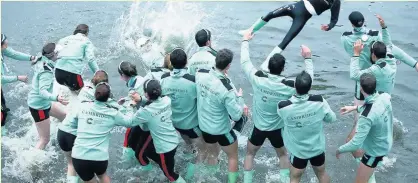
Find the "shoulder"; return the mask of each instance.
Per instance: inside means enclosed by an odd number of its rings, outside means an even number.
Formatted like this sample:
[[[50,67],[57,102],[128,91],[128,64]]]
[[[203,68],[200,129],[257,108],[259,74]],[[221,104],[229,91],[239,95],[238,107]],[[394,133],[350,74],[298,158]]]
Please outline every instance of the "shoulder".
[[[289,100],[283,100],[284,101],[280,101],[278,104],[278,108],[281,109],[286,107],[292,105],[292,102]]]
[[[194,83],[195,81],[195,76],[188,74],[186,74],[182,76],[183,78]]]
[[[267,78],[269,76],[263,72],[264,71],[258,70],[257,73],[256,71],[254,75],[258,77],[263,77]]]
[[[386,62],[382,62],[378,64],[377,64],[380,68],[384,68],[387,64]]]
[[[373,104],[367,104],[363,105],[364,109],[362,113],[361,112],[361,116],[366,117],[368,117],[368,115],[370,112],[372,108]]]
[[[324,100],[322,96],[320,95],[310,95],[308,99],[308,101],[315,102],[323,102]]]
[[[220,79],[220,80],[225,88],[229,91],[233,90],[233,88],[228,79],[222,78],[224,79]]]
[[[294,80],[289,80],[283,79],[281,83],[289,87],[290,87],[294,88],[295,84]]]
[[[161,79],[163,79],[169,77],[171,75],[170,72],[168,72],[164,73],[161,77]]]
[[[369,30],[367,33],[367,35],[372,36],[378,36],[379,35],[379,31],[375,30]]]
[[[201,73],[209,73],[210,71],[211,70],[204,69],[200,69],[196,72]]]
[[[351,31],[347,31],[343,33],[342,36],[349,36],[353,34],[353,32]]]

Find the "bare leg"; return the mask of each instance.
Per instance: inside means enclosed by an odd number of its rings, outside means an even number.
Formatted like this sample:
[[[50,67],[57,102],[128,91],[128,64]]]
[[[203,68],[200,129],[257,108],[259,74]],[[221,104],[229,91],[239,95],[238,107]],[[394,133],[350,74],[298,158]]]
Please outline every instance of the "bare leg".
[[[321,166],[312,166],[313,169],[317,177],[318,178],[320,183],[330,183],[330,178],[328,174],[326,173],[325,168],[325,163]]]
[[[191,141],[194,147],[196,147],[197,151],[197,155],[195,163],[200,163],[204,161],[205,157],[205,152],[204,154],[205,149],[204,147],[203,138],[201,137],[199,137],[195,139],[191,139]]]
[[[45,149],[46,145],[49,143],[50,139],[50,120],[49,118],[39,122],[35,122],[39,136],[39,140],[36,146],[37,149],[41,149],[41,150]]]
[[[193,153],[193,148],[194,150],[193,145],[191,140],[188,136],[181,134],[180,134],[182,138],[185,142],[186,146],[186,152],[190,154]]]
[[[220,149],[221,149],[218,143],[210,144],[206,143],[207,160],[207,163],[210,165],[217,165],[218,163],[218,158],[220,153]]]
[[[101,175],[98,175],[98,176],[100,183],[110,183],[111,181],[110,177],[105,173]]]
[[[58,120],[63,121],[65,119],[66,115],[66,113],[62,107],[62,105],[56,102],[52,102],[50,113],[50,116],[52,116],[58,119]]]
[[[221,149],[227,154],[228,158],[228,162],[229,172],[237,172],[238,170],[238,141],[235,141],[234,143],[228,146],[222,146]]]
[[[64,153],[66,157],[68,166],[67,175],[72,176],[76,176],[77,174],[72,163],[71,151],[67,152],[64,152]]]
[[[374,168],[367,167],[367,166],[362,163],[360,163],[360,165],[357,171],[356,181],[354,182],[359,183],[367,183],[369,180],[371,176],[374,172]]]
[[[288,169],[290,166],[289,159],[288,157],[286,148],[284,146],[280,148],[275,148],[277,156],[279,157],[279,161],[280,161],[279,163],[280,169]]]
[[[293,183],[299,183],[302,175],[304,173],[305,169],[298,169],[292,166],[289,167],[291,167],[290,170],[290,182]]]
[[[247,146],[247,153],[244,162],[244,170],[247,171],[251,171],[253,168],[253,162],[256,154],[260,148],[262,146],[257,146],[253,145],[248,139]]]

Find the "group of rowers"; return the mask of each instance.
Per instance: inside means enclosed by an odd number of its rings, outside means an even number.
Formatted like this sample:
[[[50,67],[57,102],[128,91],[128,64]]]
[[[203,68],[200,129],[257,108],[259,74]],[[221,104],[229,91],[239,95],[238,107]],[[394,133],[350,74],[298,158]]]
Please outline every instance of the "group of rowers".
[[[241,132],[246,123],[249,111],[244,102],[242,90],[235,87],[228,75],[234,55],[229,49],[214,50],[211,46],[212,35],[208,29],[199,30],[194,37],[200,49],[189,58],[181,44],[171,44],[165,47],[160,59],[149,61],[150,72],[145,76],[139,76],[135,63],[124,61],[118,65],[118,72],[129,90],[128,95],[118,100],[113,97],[107,72],[100,70],[95,60],[94,47],[89,38],[89,27],[85,24],[79,24],[71,35],[61,39],[56,43],[48,43],[42,48],[42,57],[32,56],[15,51],[8,46],[7,37],[1,33],[2,71],[2,84],[18,81],[27,82],[27,76],[5,76],[7,69],[3,61],[3,56],[19,60],[31,61],[35,71],[32,81],[32,88],[28,95],[27,103],[39,134],[39,139],[35,147],[42,150],[50,141],[50,115],[61,121],[57,134],[58,143],[66,156],[68,165],[67,182],[74,183],[79,181],[108,183],[111,179],[106,173],[108,164],[110,132],[116,126],[127,126],[122,157],[123,165],[134,166],[142,171],[150,171],[153,166],[150,161],[157,163],[169,181],[179,183],[192,182],[197,169],[204,168],[213,173],[219,170],[218,158],[221,150],[226,153],[228,161],[228,183],[235,183],[238,179],[238,145],[235,131]],[[255,155],[267,138],[279,157],[280,177],[282,182],[298,183],[309,161],[320,183],[330,183],[330,178],[325,170],[325,136],[323,130],[323,122],[336,122],[336,116],[323,96],[309,94],[314,78],[312,52],[307,46],[301,45],[301,53],[305,63],[305,70],[298,74],[295,80],[290,80],[281,75],[285,67],[286,59],[281,53],[300,31],[312,15],[331,9],[331,23],[320,27],[325,31],[332,29],[338,20],[340,0],[304,0],[280,8],[267,14],[247,30],[240,31],[243,36],[240,55],[241,67],[253,87],[252,119],[254,127],[248,140],[244,168],[243,182],[251,183],[254,175],[253,163]],[[342,33],[341,40],[345,51],[351,56],[350,78],[356,82],[354,106],[345,106],[340,109],[341,114],[356,112],[353,128],[345,143],[336,150],[337,159],[343,153],[351,152],[359,164],[355,182],[359,183],[374,182],[374,170],[391,149],[393,141],[393,115],[390,95],[394,86],[398,59],[418,70],[417,62],[393,44],[384,20],[377,14],[382,32],[364,28],[364,16],[355,10],[348,16],[354,30]],[[281,16],[290,16],[294,19],[293,24],[285,38],[267,57],[258,71],[250,61],[249,44],[255,33],[271,19]],[[184,178],[175,171],[175,156],[180,137],[184,140],[186,152],[193,158],[188,164]],[[69,102],[66,96],[52,94],[54,80],[71,90],[78,100]],[[81,75],[86,63],[94,74],[90,82],[85,83]],[[8,111],[2,90],[2,135]],[[63,110],[62,105],[68,105],[71,110]]]

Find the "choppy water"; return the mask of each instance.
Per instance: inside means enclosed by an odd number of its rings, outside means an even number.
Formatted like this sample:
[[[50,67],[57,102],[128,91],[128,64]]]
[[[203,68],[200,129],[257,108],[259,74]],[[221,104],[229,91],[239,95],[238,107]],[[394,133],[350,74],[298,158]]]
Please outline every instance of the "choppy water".
[[[150,58],[137,47],[137,40],[151,28],[154,35],[160,35],[154,39],[163,42],[173,34],[181,34],[188,52],[192,54],[196,46],[193,33],[202,28],[210,29],[214,39],[213,44],[216,49],[227,48],[231,49],[235,55],[230,74],[235,85],[244,89],[246,102],[251,105],[251,87],[243,74],[239,65],[239,55],[241,38],[236,32],[249,26],[259,17],[271,10],[289,2],[244,2],[158,3],[106,2],[1,2],[2,32],[8,36],[10,46],[17,50],[34,54],[39,52],[44,44],[71,34],[77,24],[86,22],[90,27],[90,38],[97,48],[97,55],[100,67],[108,70],[113,91],[116,96],[124,96],[127,91],[116,70],[119,62],[123,60],[135,62],[143,74],[147,72],[139,55]],[[379,13],[384,17],[390,29],[394,43],[414,57],[418,57],[417,3],[409,2],[362,3],[346,2],[342,4],[339,24],[343,27],[337,27],[327,33],[320,31],[320,23],[329,23],[329,12],[325,12],[322,16],[312,18],[299,35],[288,47],[284,53],[288,60],[284,74],[291,77],[304,68],[298,46],[305,43],[313,50],[316,79],[313,93],[325,94],[335,113],[343,105],[351,104],[354,88],[353,82],[349,80],[349,58],[340,45],[340,35],[351,28],[347,18],[350,11],[357,10],[364,13],[369,27],[378,28],[378,24],[372,14]],[[37,139],[37,132],[26,104],[26,96],[31,86],[19,83],[4,86],[5,96],[12,111],[6,126],[9,130],[9,134],[2,138],[2,152],[2,182],[59,182],[64,180],[66,172],[65,158],[53,139],[45,151],[37,151],[33,149]],[[390,154],[376,174],[378,183],[418,182],[418,174],[415,170],[418,166],[415,162],[417,158],[418,144],[416,140],[418,133],[417,119],[418,89],[418,74],[404,64],[399,67],[393,97],[394,114],[401,125],[396,133],[397,139]],[[337,123],[324,126],[327,140],[327,169],[333,182],[353,182],[356,166],[349,155],[345,155],[338,161],[335,157],[335,149],[343,143],[352,126],[352,116],[339,116]],[[140,174],[131,170],[122,170],[119,161],[124,128],[114,128],[111,142],[108,172],[114,182],[167,182],[158,167],[148,174]],[[271,21],[259,32],[250,44],[252,61],[255,65],[259,65],[270,51],[283,38],[291,23],[291,18],[279,18]],[[267,141],[255,159],[255,182],[279,182],[277,158],[270,145]],[[196,182],[226,182],[227,170],[225,154],[221,154],[221,172],[214,176],[201,174],[196,176]],[[10,69],[16,73],[21,74],[27,73],[32,76],[31,69],[28,63],[6,60]],[[247,136],[252,129],[249,124],[239,138],[240,170],[244,159]],[[183,175],[186,161],[180,149],[177,155],[177,170]],[[301,182],[317,182],[313,172],[309,167]],[[87,71],[84,78],[89,79],[91,73]],[[52,140],[56,131],[52,131]],[[52,129],[57,127],[53,122]]]

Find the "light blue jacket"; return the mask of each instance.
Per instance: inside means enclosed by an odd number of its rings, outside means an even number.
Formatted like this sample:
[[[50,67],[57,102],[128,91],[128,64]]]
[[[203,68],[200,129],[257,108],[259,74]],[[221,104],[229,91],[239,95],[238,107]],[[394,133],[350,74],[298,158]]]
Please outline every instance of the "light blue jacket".
[[[29,107],[39,110],[43,110],[47,109],[51,107],[52,101],[57,101],[57,95],[52,94],[54,79],[54,62],[43,56],[40,61],[37,62],[34,68],[35,72],[32,81],[32,86],[30,91],[28,95],[27,103]]]

